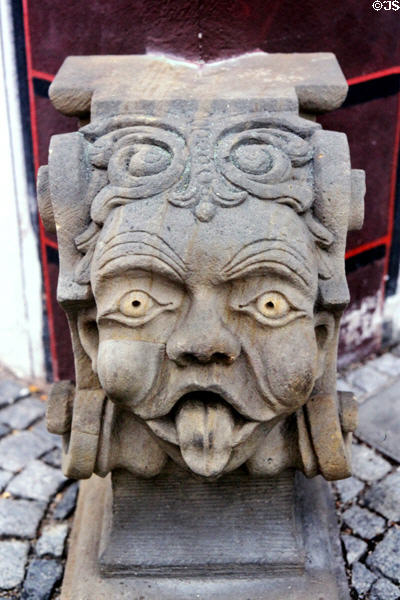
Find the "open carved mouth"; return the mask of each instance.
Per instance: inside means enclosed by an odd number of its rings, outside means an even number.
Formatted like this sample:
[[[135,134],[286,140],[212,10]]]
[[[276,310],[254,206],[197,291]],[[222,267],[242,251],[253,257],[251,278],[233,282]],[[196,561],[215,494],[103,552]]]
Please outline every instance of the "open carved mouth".
[[[179,446],[183,460],[192,471],[207,477],[215,476],[222,472],[229,460],[233,449],[248,439],[260,423],[247,420],[242,416],[219,394],[206,390],[200,390],[187,393],[180,397],[168,415],[159,419],[146,420],[147,424],[158,437],[172,444]]]

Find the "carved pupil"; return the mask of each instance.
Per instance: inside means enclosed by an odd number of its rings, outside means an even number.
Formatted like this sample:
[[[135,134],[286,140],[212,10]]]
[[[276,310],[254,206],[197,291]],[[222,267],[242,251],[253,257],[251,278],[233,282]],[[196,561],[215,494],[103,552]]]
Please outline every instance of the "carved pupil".
[[[275,292],[269,292],[260,296],[257,302],[257,308],[264,316],[273,318],[277,318],[281,317],[285,315],[289,312],[290,308],[289,304],[282,294]]]
[[[120,302],[120,311],[127,316],[134,317],[139,317],[143,316],[150,310],[153,305],[153,301],[151,297],[145,292],[137,290],[130,292],[124,296]]]
[[[265,173],[271,169],[272,167],[273,160],[268,150],[265,145],[253,143],[243,144],[234,150],[232,158],[235,165],[237,167],[243,171],[250,174],[259,175]]]

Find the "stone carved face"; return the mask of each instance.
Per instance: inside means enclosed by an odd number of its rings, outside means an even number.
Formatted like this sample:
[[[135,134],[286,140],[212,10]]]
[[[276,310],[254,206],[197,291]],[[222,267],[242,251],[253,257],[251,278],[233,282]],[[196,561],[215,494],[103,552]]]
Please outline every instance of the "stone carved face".
[[[295,133],[265,123],[252,126],[248,122],[224,131],[211,158],[208,143],[192,146],[190,177],[186,174],[189,154],[178,134],[161,128],[151,131],[148,125],[106,135],[93,152],[95,165],[107,166],[108,182],[92,203],[92,217],[102,224],[90,262],[90,281],[96,305],[98,340],[86,340],[85,317],[81,318],[81,336],[104,391],[117,407],[134,415],[172,459],[205,477],[214,477],[237,467],[249,458],[276,423],[305,404],[324,368],[326,349],[332,337],[333,317],[318,306],[318,278],[322,271],[315,240],[330,234],[314,221],[303,217],[312,200],[309,163],[311,155],[309,145]],[[185,179],[186,193],[173,187],[178,177]]]
[[[244,204],[230,210],[229,218],[220,212],[208,223],[200,223],[190,212],[160,205],[158,210],[131,205],[113,210],[98,242],[91,270],[97,313],[99,344],[95,367],[104,390],[117,405],[137,415],[153,432],[170,455],[185,462],[196,473],[212,477],[235,467],[247,459],[262,435],[280,418],[293,412],[306,402],[323,365],[322,329],[329,330],[329,315],[314,314],[317,291],[317,269],[309,234],[301,219],[288,207],[255,201],[251,215]]]

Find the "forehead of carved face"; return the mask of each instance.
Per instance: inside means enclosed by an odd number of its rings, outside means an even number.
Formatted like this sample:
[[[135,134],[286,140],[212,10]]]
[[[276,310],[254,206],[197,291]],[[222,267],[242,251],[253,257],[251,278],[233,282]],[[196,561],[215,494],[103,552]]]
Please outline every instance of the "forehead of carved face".
[[[210,222],[202,223],[188,210],[149,200],[144,200],[113,209],[105,223],[96,246],[90,277],[96,301],[99,345],[94,364],[104,389],[119,406],[136,414],[148,424],[174,454],[178,446],[186,462],[197,473],[209,475],[233,468],[245,460],[262,424],[275,424],[277,419],[294,411],[307,400],[321,368],[320,350],[315,328],[321,326],[314,313],[318,284],[317,264],[312,237],[301,217],[285,205],[253,199],[247,203],[231,208],[220,208]],[[204,454],[208,442],[212,447]]]
[[[196,287],[213,289],[215,293],[228,282],[258,273],[267,277],[279,270],[281,278],[297,289],[304,287],[305,293],[314,298],[317,290],[317,266],[312,237],[302,218],[286,205],[254,199],[250,202],[230,208],[220,208],[210,222],[203,223],[196,219],[190,211],[150,199],[131,203],[112,210],[103,227],[97,244],[91,271],[91,279],[96,299],[108,281],[122,270],[125,276],[130,269],[141,269],[182,284],[193,293]]]

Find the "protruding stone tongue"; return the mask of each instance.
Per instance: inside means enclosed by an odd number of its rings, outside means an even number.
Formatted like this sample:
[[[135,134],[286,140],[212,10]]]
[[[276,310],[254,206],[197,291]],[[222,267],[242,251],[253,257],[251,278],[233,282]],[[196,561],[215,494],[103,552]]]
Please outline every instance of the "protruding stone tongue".
[[[178,411],[175,422],[181,451],[183,458],[190,469],[198,474],[209,477],[219,475],[229,460],[231,454],[233,443],[234,420],[230,409],[223,404],[218,402],[208,403],[188,399]]]

